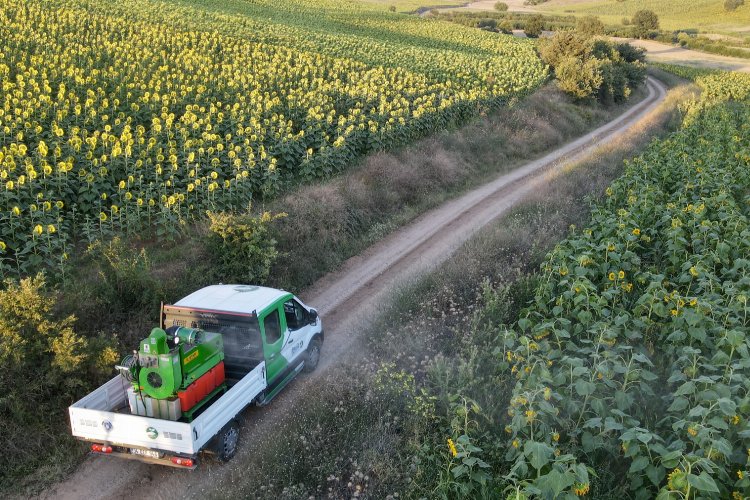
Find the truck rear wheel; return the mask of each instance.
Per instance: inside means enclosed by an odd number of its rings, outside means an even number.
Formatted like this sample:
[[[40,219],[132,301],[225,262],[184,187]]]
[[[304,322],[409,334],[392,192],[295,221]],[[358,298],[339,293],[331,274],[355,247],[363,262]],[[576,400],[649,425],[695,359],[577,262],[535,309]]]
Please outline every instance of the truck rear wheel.
[[[312,339],[307,349],[307,354],[304,365],[303,370],[307,373],[314,371],[318,364],[320,357],[321,347],[321,343],[320,339],[316,337]]]
[[[232,421],[224,427],[218,436],[217,445],[217,456],[220,461],[225,462],[229,461],[235,454],[237,450],[239,434],[239,427],[236,421]]]

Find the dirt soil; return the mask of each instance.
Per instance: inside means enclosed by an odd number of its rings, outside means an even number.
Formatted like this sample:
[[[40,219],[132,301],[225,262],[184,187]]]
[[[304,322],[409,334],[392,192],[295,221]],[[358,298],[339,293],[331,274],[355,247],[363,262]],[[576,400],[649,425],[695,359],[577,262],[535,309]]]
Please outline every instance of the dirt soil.
[[[443,11],[454,10],[483,11],[495,11],[494,6],[498,0],[482,0],[468,3],[463,6],[439,9],[437,9]],[[533,6],[524,5],[524,0],[501,0],[508,5],[508,11],[513,12],[538,12],[540,11]]]
[[[741,58],[725,56],[692,50],[681,47],[648,40],[629,39],[621,38],[614,38],[614,40],[621,41],[626,41],[634,46],[644,48],[646,52],[647,61],[674,64],[692,67],[715,69],[744,72],[750,72],[750,60]]]
[[[59,499],[140,498],[192,498],[205,496],[207,489],[215,491],[217,484],[230,484],[252,465],[255,458],[251,436],[267,436],[280,416],[294,413],[295,404],[307,395],[305,387],[324,381],[328,369],[358,356],[360,325],[377,313],[380,305],[387,303],[388,295],[400,284],[430,270],[451,257],[454,250],[492,220],[507,213],[513,206],[551,181],[553,174],[572,162],[580,161],[628,131],[640,126],[665,98],[666,90],[660,82],[649,77],[647,97],[614,120],[552,152],[488,183],[421,216],[409,225],[395,232],[360,255],[345,262],[341,269],[321,279],[301,296],[305,302],[319,308],[326,334],[320,364],[315,372],[297,379],[266,407],[247,409],[243,412],[240,445],[237,455],[226,465],[211,459],[204,460],[195,471],[187,471],[102,456],[90,456],[71,477],[42,493],[41,498]]]

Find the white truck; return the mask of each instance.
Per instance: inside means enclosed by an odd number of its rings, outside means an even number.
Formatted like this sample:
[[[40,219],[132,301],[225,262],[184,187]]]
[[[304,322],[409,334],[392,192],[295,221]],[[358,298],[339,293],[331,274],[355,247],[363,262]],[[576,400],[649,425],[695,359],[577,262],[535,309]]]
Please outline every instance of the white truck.
[[[90,442],[92,452],[189,469],[197,467],[200,451],[212,452],[222,461],[229,460],[236,452],[239,434],[238,416],[249,404],[265,405],[302,370],[311,371],[317,366],[324,337],[321,321],[316,310],[307,306],[291,293],[266,287],[243,285],[214,285],[200,289],[172,305],[162,306],[160,325],[141,345],[141,349],[123,361],[120,374],[69,407],[72,434],[78,439]],[[202,365],[210,366],[210,370],[189,368]]]

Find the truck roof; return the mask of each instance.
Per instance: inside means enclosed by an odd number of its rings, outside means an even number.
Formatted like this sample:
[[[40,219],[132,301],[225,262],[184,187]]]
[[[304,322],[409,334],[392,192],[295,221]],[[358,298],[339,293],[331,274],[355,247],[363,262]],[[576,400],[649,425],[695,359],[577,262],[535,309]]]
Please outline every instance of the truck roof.
[[[220,284],[205,287],[194,292],[178,301],[174,305],[183,307],[250,314],[259,313],[280,298],[291,295],[289,292],[261,286],[230,284],[226,285]]]

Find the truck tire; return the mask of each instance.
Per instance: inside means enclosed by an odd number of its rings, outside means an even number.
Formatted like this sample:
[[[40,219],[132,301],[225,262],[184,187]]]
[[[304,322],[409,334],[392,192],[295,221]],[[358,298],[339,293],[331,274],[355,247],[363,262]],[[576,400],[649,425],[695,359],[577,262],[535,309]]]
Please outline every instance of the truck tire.
[[[227,462],[234,456],[237,450],[240,429],[236,421],[233,420],[224,427],[217,437],[216,451],[218,459],[222,462]]]
[[[321,346],[322,343],[318,337],[316,337],[311,340],[306,352],[306,357],[304,365],[303,370],[307,373],[314,371],[318,364],[320,358]]]

